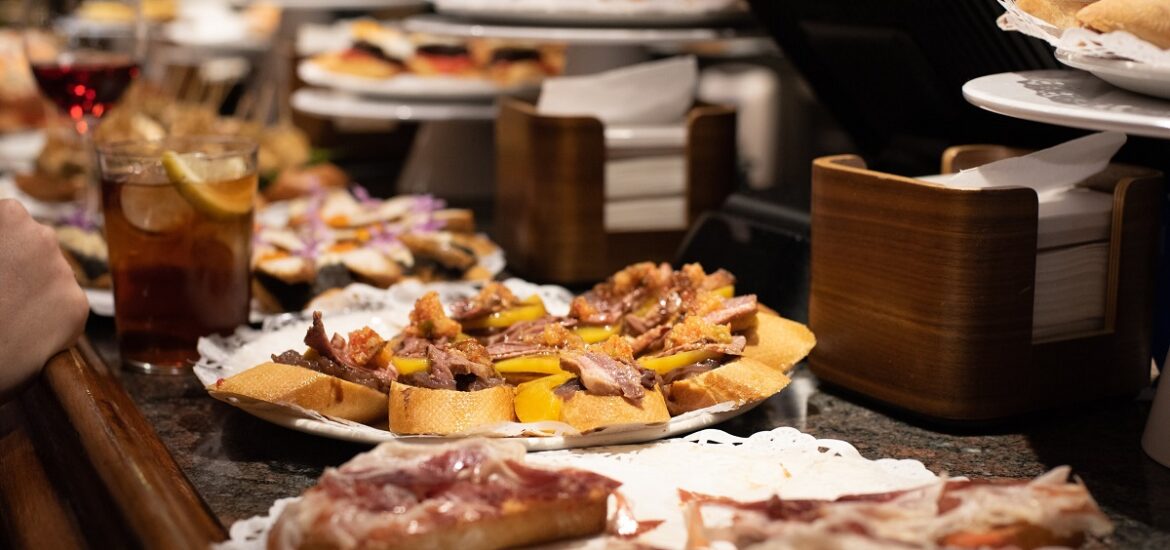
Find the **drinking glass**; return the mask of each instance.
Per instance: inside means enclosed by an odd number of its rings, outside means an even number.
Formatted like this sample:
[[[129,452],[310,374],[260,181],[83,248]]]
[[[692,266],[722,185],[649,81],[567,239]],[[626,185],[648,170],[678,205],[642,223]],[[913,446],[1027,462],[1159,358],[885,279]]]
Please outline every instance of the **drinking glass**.
[[[88,19],[79,14],[76,2],[48,2],[41,0],[25,0],[25,53],[40,89],[71,122],[78,135],[88,135],[95,124],[122,95],[138,73],[144,45],[145,25],[141,16],[140,2],[103,2],[107,8],[124,8],[112,11],[122,17],[103,20]]]
[[[92,132],[96,123],[120,98],[138,74],[145,41],[145,29],[139,0],[91,2],[98,10],[84,10],[77,0],[24,0],[22,41],[26,58],[39,89],[67,119],[72,130],[66,130],[57,138],[65,143],[73,141],[80,154],[86,184],[76,191],[78,214],[87,219],[95,218],[98,210],[98,190],[93,168]],[[72,141],[66,137],[69,132],[76,136]]]
[[[250,294],[250,254],[254,202],[258,183],[255,142],[243,139],[216,137],[190,137],[151,142],[100,143],[97,148],[103,210],[115,304],[115,325],[123,366],[148,372],[185,373],[198,357],[196,345],[199,338],[212,333],[226,334],[248,321]]]

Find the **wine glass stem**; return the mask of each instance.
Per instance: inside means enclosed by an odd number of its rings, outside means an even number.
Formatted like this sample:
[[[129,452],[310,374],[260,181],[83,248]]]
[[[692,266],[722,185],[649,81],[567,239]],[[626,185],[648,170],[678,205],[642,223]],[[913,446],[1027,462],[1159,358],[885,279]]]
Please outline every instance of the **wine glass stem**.
[[[88,156],[89,164],[91,168],[88,172],[88,179],[81,202],[81,208],[83,208],[90,219],[96,219],[100,214],[101,210],[100,185],[98,159],[93,133],[99,118],[90,115],[86,115],[78,119],[71,118],[73,126],[79,137],[81,146]]]

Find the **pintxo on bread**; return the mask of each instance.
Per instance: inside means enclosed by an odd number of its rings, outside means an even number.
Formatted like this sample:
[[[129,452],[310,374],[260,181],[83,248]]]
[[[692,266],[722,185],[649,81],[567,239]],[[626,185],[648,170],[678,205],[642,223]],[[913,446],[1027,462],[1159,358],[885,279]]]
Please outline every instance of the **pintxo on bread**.
[[[470,210],[445,208],[443,202],[428,196],[399,196],[383,200],[371,198],[356,186],[353,191],[336,189],[269,205],[258,215],[262,221],[255,235],[253,251],[253,294],[262,311],[272,313],[313,308],[314,301],[331,292],[355,282],[384,288],[401,281],[486,280],[495,274],[488,267],[500,250],[490,239],[475,233],[474,215]]]
[[[818,548],[909,548],[925,550],[947,548],[1061,548],[1081,546],[1088,537],[1104,537],[1113,531],[1113,525],[1080,481],[1069,481],[1070,467],[1061,466],[1033,480],[939,480],[921,488],[877,494],[847,495],[831,501],[784,499],[775,495],[769,500],[749,502],[679,491],[688,522],[688,548],[717,547],[787,549]],[[704,519],[703,508],[720,508],[734,513],[733,521],[716,526]]]
[[[517,296],[501,283],[487,282],[478,294],[449,305],[449,315],[433,291],[416,301],[408,326],[397,335],[386,338],[367,327],[345,335],[327,335],[319,312],[305,338],[306,352],[275,350],[271,361],[217,383],[208,390],[270,402],[282,402],[374,425],[386,419],[393,433],[448,435],[474,433],[505,422],[561,422],[582,433],[618,425],[663,423],[680,414],[729,402],[738,408],[755,403],[781,391],[790,382],[787,373],[813,348],[816,339],[804,325],[761,311],[754,295],[734,296],[734,277],[723,269],[710,274],[694,263],[676,271],[665,264],[642,263],[629,266],[573,300],[568,316],[551,316],[538,296]],[[296,378],[274,390],[264,385],[277,371]],[[383,396],[381,407],[374,407],[370,391]],[[350,409],[358,402],[371,404],[355,413]]]
[[[424,445],[390,442],[357,456],[337,468],[329,468],[301,498],[284,509],[269,532],[266,546],[272,550],[317,548],[440,549],[488,549],[524,546],[600,534],[606,529],[608,497],[621,483],[596,473],[572,468],[552,469],[525,464],[525,447],[515,442],[474,438],[440,445]]]
[[[343,50],[321,53],[311,60],[327,72],[373,80],[385,80],[404,75],[485,80],[504,87],[510,87],[538,83],[545,78],[562,74],[565,62],[565,46],[527,41],[478,38],[467,39],[421,33],[409,33],[368,20],[359,20],[350,24],[351,46]]]

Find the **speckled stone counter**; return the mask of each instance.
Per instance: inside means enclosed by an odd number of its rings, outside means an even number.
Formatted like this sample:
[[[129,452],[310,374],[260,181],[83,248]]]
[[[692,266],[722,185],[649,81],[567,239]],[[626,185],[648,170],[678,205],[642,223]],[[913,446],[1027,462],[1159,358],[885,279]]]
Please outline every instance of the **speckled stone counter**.
[[[1116,524],[1117,530],[1104,544],[1116,548],[1170,548],[1170,470],[1149,459],[1138,446],[1149,409],[1148,399],[1104,403],[1022,419],[1006,425],[976,429],[945,428],[886,410],[853,396],[817,387],[814,378],[802,368],[792,386],[753,411],[716,427],[740,436],[788,424],[814,436],[849,441],[867,458],[918,459],[933,471],[973,477],[1033,477],[1062,464],[1071,465]],[[266,422],[208,397],[193,375],[172,377],[125,372],[120,376],[123,384],[217,518],[228,528],[234,521],[265,513],[275,499],[296,495],[311,485],[326,466],[337,465],[369,447],[296,432]],[[113,364],[112,322],[91,317],[89,333],[99,351]]]

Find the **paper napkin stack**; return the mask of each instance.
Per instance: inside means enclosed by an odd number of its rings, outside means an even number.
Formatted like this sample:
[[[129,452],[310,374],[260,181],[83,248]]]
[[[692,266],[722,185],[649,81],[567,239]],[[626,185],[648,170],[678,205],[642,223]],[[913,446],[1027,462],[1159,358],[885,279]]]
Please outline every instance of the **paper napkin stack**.
[[[677,57],[622,68],[592,75],[554,78],[545,80],[537,107],[540,113],[550,115],[581,115],[597,117],[605,125],[607,149],[605,173],[605,227],[608,232],[679,230],[687,227],[686,210],[685,116],[694,102],[698,71],[694,57]]]
[[[923,178],[955,188],[981,188],[1010,186],[1034,188],[1038,197],[1038,237],[1034,298],[1033,341],[1058,339],[1104,328],[1109,247],[1113,202],[1113,195],[1076,186],[1105,169],[1112,157],[1125,142],[1125,134],[1106,132],[1088,136],[1025,156],[1003,160],[952,175]]]

